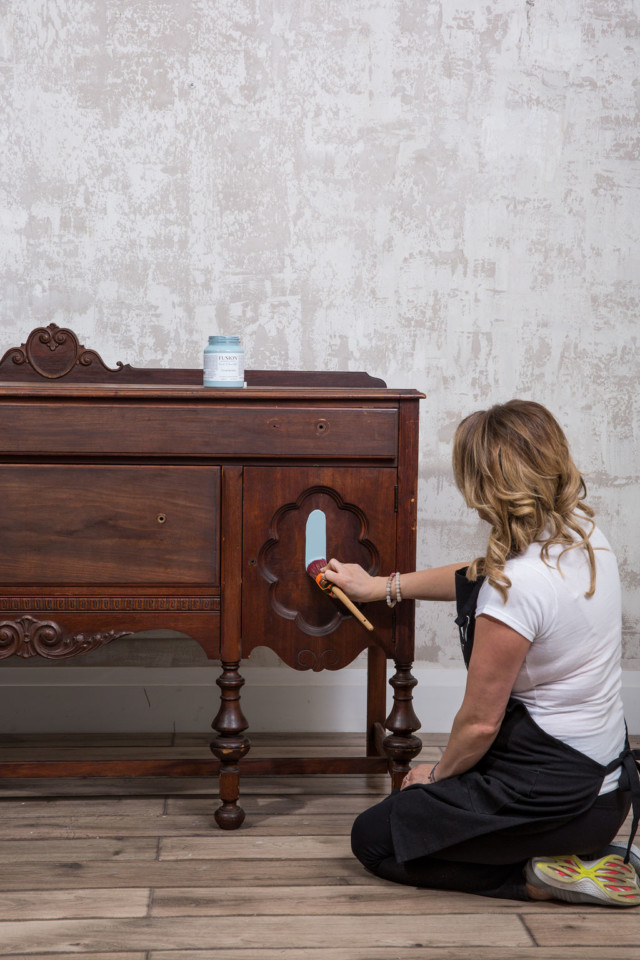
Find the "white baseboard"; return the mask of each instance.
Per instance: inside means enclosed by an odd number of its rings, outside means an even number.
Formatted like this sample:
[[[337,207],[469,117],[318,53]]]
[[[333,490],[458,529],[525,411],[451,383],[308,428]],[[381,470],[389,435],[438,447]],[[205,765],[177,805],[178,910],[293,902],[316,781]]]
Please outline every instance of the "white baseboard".
[[[219,690],[215,682],[220,670],[216,665],[196,668],[37,668],[5,670],[0,675],[0,731],[5,733],[66,732],[207,732],[219,706]],[[242,667],[241,672],[246,681],[240,701],[251,732],[353,732],[365,729],[366,703],[365,669],[355,668],[334,672],[302,672],[278,668]],[[419,683],[414,690],[414,706],[424,732],[448,732],[463,695],[466,671],[416,667],[413,672]],[[630,734],[640,734],[640,671],[623,673],[623,697]],[[390,708],[392,692],[390,687],[386,703]]]

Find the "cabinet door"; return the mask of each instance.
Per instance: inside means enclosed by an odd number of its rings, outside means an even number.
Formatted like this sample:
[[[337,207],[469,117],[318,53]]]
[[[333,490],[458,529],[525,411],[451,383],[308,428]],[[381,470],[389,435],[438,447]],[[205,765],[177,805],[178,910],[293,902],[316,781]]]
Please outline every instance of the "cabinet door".
[[[393,612],[383,603],[363,605],[363,611],[374,626],[374,632],[367,631],[339,601],[325,594],[305,571],[305,538],[307,517],[314,510],[321,509],[326,515],[327,557],[360,564],[372,574],[388,575],[394,568],[396,552],[395,468],[247,467],[244,472],[242,638],[243,657],[262,644],[272,649],[289,665],[298,669],[339,669],[353,660],[366,646],[377,645],[393,656]]]

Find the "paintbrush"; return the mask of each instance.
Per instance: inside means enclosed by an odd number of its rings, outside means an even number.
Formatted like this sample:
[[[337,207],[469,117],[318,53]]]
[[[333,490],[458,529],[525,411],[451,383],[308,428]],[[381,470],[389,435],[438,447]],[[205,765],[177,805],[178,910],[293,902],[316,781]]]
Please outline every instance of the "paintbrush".
[[[372,631],[373,626],[358,608],[340,588],[326,579],[322,572],[327,563],[326,558],[326,517],[322,510],[314,510],[309,515],[306,527],[306,544],[305,563],[306,571],[315,581],[323,592],[338,599],[358,620],[367,630]]]

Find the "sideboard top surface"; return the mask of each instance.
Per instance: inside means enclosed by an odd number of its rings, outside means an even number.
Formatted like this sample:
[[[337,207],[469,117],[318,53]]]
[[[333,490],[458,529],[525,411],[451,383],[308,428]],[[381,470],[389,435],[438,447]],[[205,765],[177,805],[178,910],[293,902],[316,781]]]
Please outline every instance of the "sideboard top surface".
[[[9,400],[32,398],[40,400],[44,398],[97,400],[114,398],[138,400],[149,399],[167,401],[194,400],[201,402],[234,401],[240,403],[252,401],[348,400],[359,401],[389,401],[404,399],[422,399],[426,395],[414,389],[400,389],[381,387],[282,386],[249,386],[238,389],[211,388],[188,384],[106,384],[102,383],[74,384],[55,382],[35,383],[0,381],[0,398]]]

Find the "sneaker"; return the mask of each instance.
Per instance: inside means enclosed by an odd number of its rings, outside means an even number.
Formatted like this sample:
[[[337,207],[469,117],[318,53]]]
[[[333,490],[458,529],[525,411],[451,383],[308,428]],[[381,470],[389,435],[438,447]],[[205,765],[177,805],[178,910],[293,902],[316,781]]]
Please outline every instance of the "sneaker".
[[[560,857],[538,857],[530,859],[526,867],[526,879],[528,883],[557,899],[572,903],[582,903],[615,906],[640,906],[640,885],[634,869],[630,864],[624,864],[623,859],[620,855],[611,854],[592,861],[582,860],[575,855]]]

